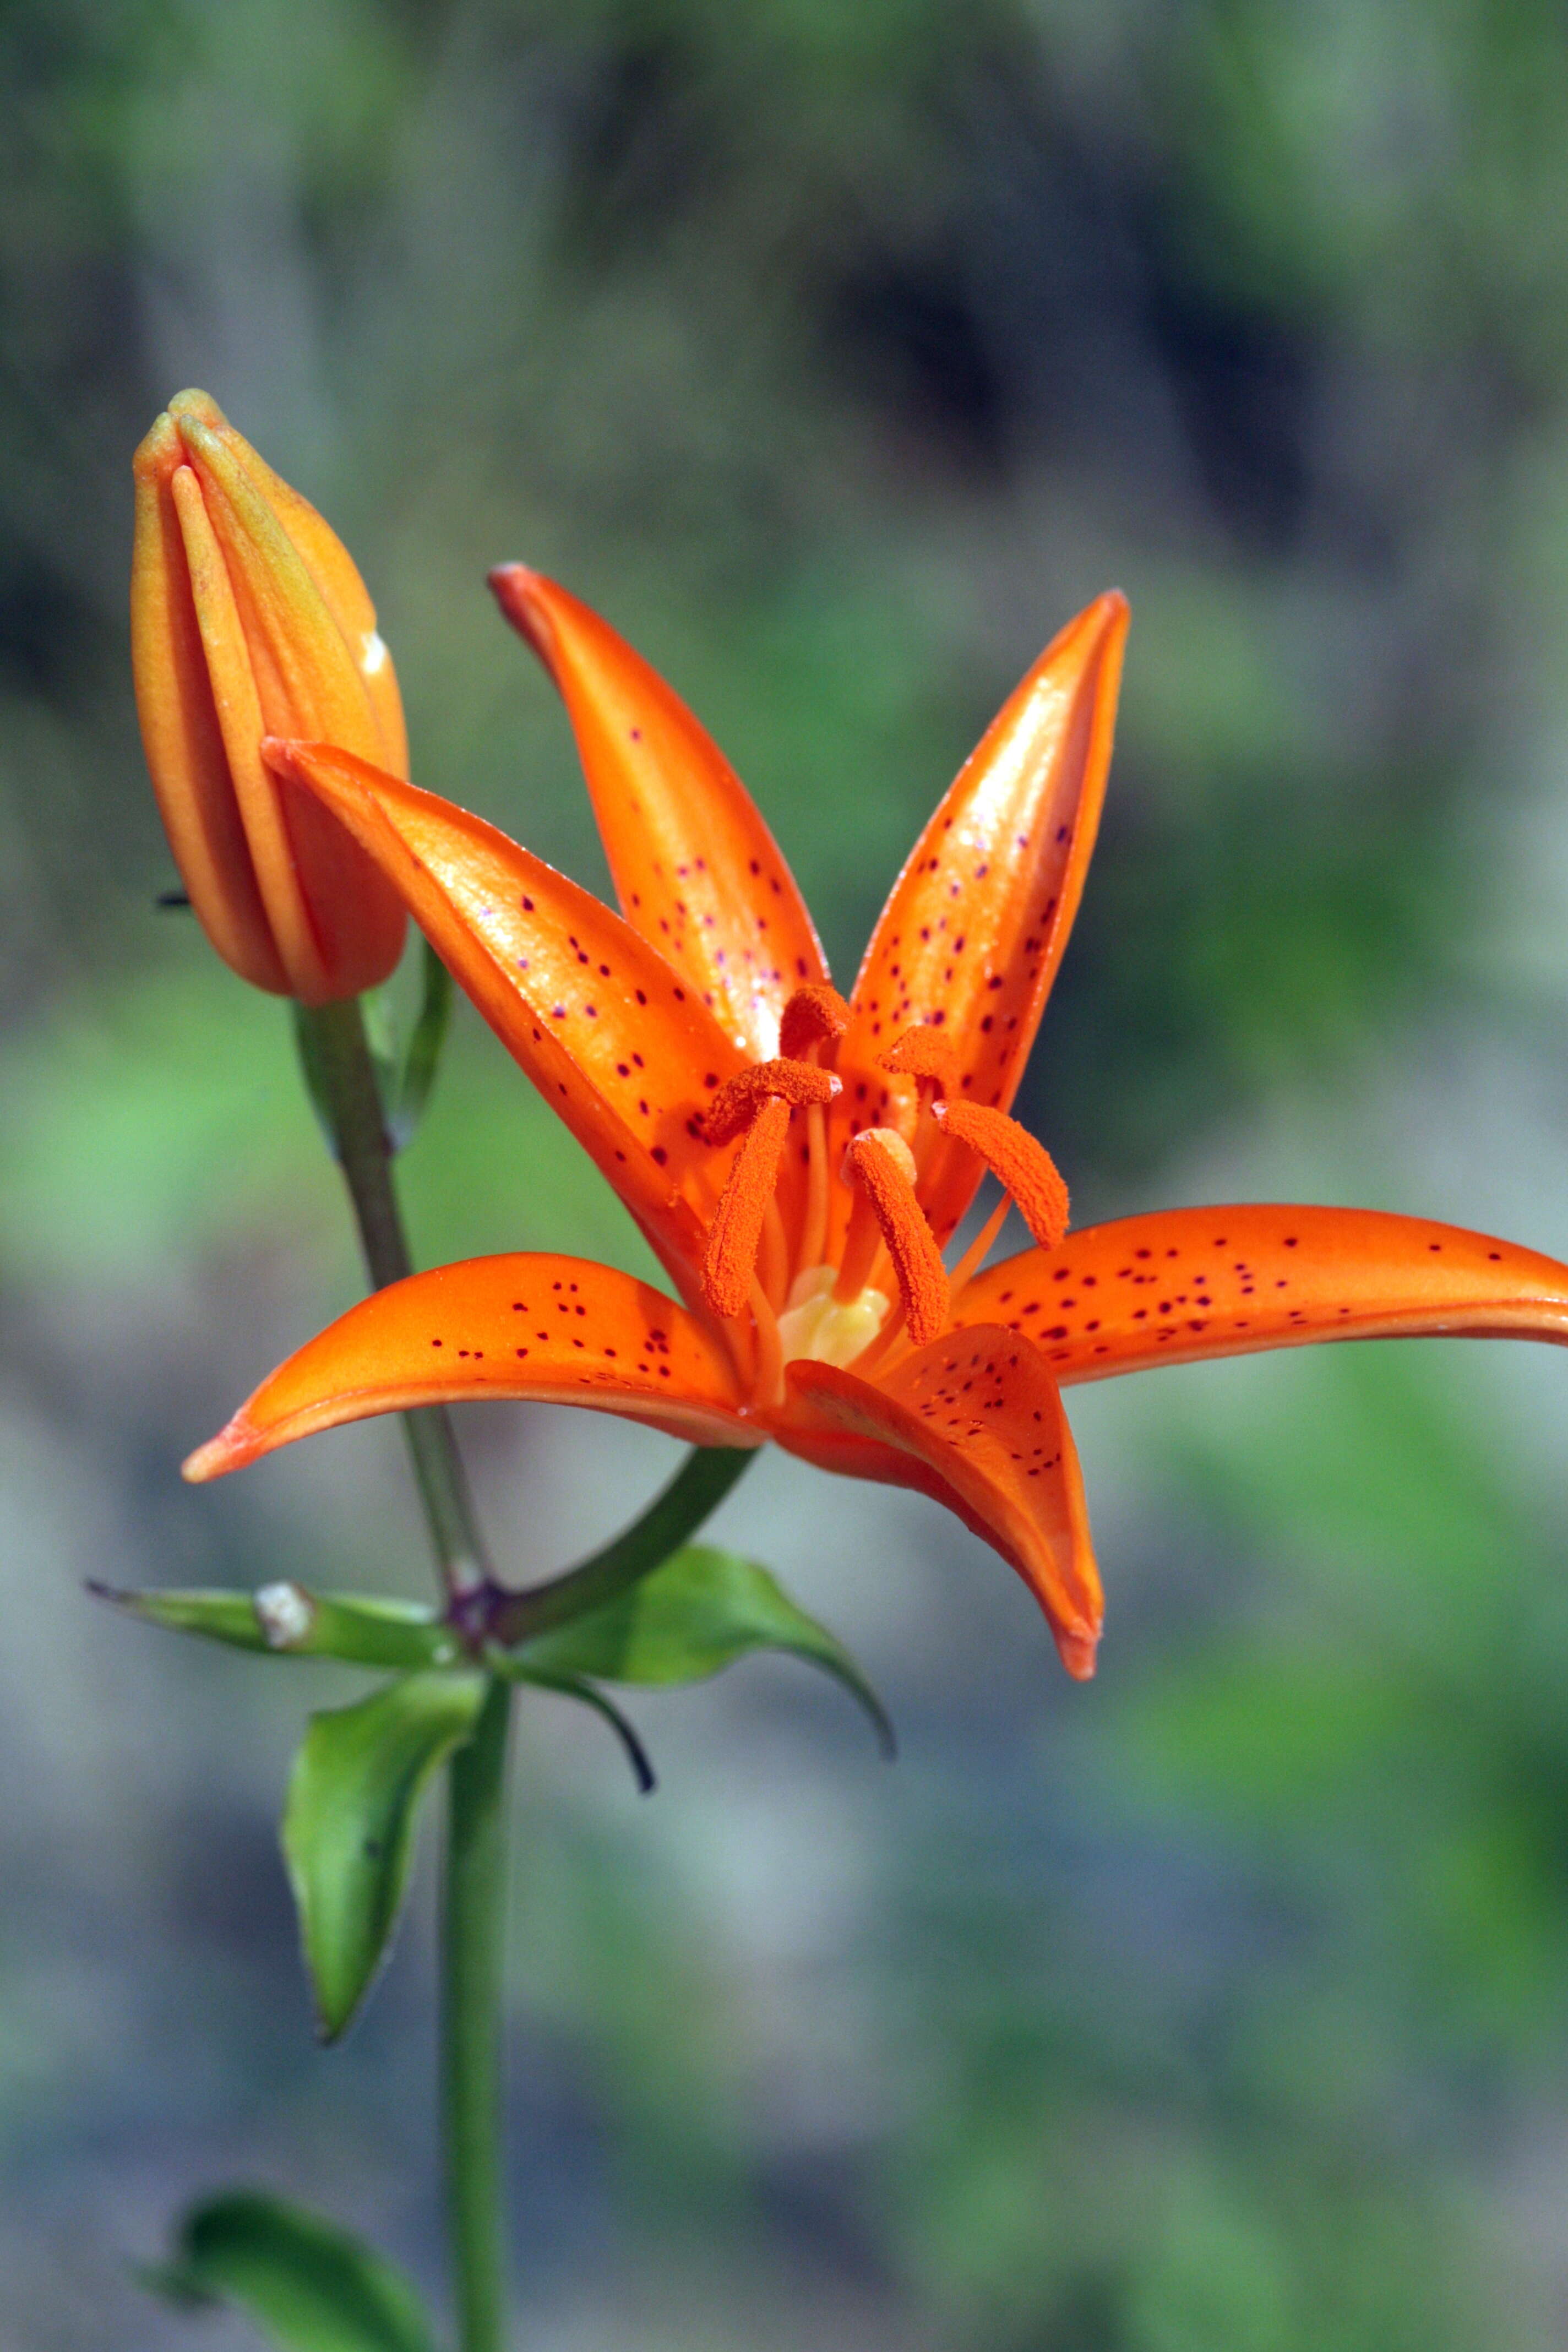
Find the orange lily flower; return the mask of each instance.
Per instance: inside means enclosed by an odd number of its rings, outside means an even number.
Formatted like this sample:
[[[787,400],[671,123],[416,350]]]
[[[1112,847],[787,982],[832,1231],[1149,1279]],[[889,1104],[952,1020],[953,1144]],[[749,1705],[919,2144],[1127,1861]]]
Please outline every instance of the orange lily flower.
[[[279,780],[261,761],[261,740],[269,734],[321,736],[404,774],[407,751],[397,681],[358,569],[321,514],[268,467],[205,393],[185,391],[156,420],[134,457],[135,511],[131,613],[133,673],[146,760],[166,830],[194,910],[220,956],[251,983],[313,1005],[353,995],[385,979],[398,961],[405,929],[403,907],[370,860],[315,797]]]
[[[1040,1601],[1070,1674],[1091,1673],[1102,1605],[1062,1387],[1165,1363],[1347,1337],[1465,1332],[1568,1341],[1568,1266],[1458,1228],[1373,1212],[1259,1205],[1152,1213],[1067,1234],[1067,1191],[1044,1150],[1008,1113],[1078,905],[1105,787],[1127,612],[1120,595],[1103,595],[1058,635],[1013,694],[931,820],[887,902],[847,1003],[835,992],[805,904],[760,815],[718,750],[668,687],[603,621],[559,587],[517,566],[492,579],[503,607],[549,667],[571,714],[623,912],[619,916],[479,819],[333,747],[272,744],[275,769],[314,791],[374,858],[518,1061],[612,1182],[666,1268],[681,1302],[623,1273],[570,1257],[529,1253],[467,1262],[413,1276],[357,1306],[282,1366],[186,1467],[193,1479],[220,1475],[306,1433],[377,1412],[486,1395],[584,1405],[623,1414],[704,1444],[749,1448],[769,1439],[826,1468],[918,1489],[946,1505],[1016,1567]],[[950,1266],[943,1254],[988,1171],[1003,1190],[990,1220]],[[1010,1201],[1032,1229],[1033,1247],[983,1271]]]

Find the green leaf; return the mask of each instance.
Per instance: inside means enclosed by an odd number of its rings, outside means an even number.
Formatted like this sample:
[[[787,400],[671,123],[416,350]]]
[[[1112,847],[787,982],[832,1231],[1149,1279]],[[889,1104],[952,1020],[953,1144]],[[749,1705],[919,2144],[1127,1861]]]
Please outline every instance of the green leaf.
[[[594,1677],[629,1684],[667,1685],[703,1679],[752,1651],[773,1649],[794,1653],[835,1675],[867,1709],[885,1752],[893,1752],[894,1736],[886,1712],[849,1654],[827,1631],[795,1605],[766,1570],[734,1554],[710,1546],[685,1546],[613,1601],[504,1654],[502,1669],[528,1679]]]
[[[456,1664],[462,1654],[451,1629],[437,1613],[421,1605],[382,1596],[317,1594],[289,1580],[263,1586],[254,1593],[222,1590],[125,1591],[89,1581],[89,1591],[146,1622],[248,1650],[283,1655],[329,1657],[353,1664],[409,1670]]]
[[[298,2207],[258,2192],[236,2191],[220,2195],[193,2209],[181,2222],[173,2260],[141,2272],[142,2283],[174,2303],[225,2301],[238,2306],[283,2352],[436,2352],[436,2336],[416,2291],[401,2273],[349,2233]]]
[[[362,2000],[387,1945],[406,1887],[418,1803],[432,1776],[454,1748],[469,1737],[483,1702],[487,1683],[481,1675],[423,1674],[395,1682],[354,1706],[312,1716],[294,1766],[284,1816],[282,1840],[323,2039],[341,2035]]]

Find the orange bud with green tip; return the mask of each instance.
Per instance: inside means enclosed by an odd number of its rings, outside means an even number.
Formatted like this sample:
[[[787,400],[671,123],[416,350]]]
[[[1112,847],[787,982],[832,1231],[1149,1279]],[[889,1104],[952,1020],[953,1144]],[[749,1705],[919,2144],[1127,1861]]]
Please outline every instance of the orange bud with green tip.
[[[353,994],[385,979],[399,958],[405,926],[402,902],[371,860],[321,802],[267,767],[260,751],[268,735],[327,742],[405,776],[406,744],[396,678],[359,572],[330,527],[309,503],[268,467],[205,393],[185,391],[158,418],[133,458],[136,505],[132,592],[132,664],[144,751],[164,824],[194,908],[219,955],[253,984],[315,1005]]]

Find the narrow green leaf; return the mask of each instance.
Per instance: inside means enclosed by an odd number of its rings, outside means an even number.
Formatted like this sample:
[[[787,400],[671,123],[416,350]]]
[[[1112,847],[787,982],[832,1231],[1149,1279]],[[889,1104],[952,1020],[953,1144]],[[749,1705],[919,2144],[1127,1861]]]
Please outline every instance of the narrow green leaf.
[[[425,1606],[386,1597],[314,1593],[291,1581],[279,1581],[252,1593],[221,1590],[123,1591],[90,1581],[89,1591],[146,1622],[248,1650],[283,1655],[328,1657],[360,1664],[409,1670],[458,1663],[461,1650],[449,1626]]]
[[[792,1603],[768,1570],[736,1555],[706,1545],[684,1546],[615,1601],[504,1654],[498,1664],[523,1677],[595,1678],[632,1684],[668,1685],[706,1678],[744,1654],[764,1648],[791,1652],[825,1669],[843,1684],[868,1711],[886,1753],[894,1750],[894,1734],[884,1709],[851,1656],[832,1634]]]
[[[629,1763],[639,1795],[651,1794],[657,1786],[657,1777],[646,1748],[635,1727],[602,1690],[581,1677],[552,1674],[542,1670],[517,1669],[517,1678],[576,1700],[599,1716],[616,1735]]]
[[[313,1715],[295,1762],[285,1811],[282,1839],[323,2039],[340,2036],[359,2005],[386,1948],[405,1889],[419,1801],[433,1774],[453,1748],[470,1735],[485,1696],[484,1676],[423,1673],[393,1683],[355,1706]]]
[[[226,2301],[242,2309],[282,2352],[436,2352],[436,2336],[417,2293],[403,2273],[345,2231],[294,2205],[258,2192],[235,2191],[205,2201],[184,2216],[172,2261],[142,2271],[142,2283],[175,2304]]]

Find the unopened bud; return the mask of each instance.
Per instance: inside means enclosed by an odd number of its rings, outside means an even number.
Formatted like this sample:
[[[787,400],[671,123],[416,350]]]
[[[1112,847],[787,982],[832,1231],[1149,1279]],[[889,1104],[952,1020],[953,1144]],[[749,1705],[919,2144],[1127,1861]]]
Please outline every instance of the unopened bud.
[[[261,760],[261,740],[271,735],[330,743],[405,776],[406,747],[397,682],[367,593],[349,554],[317,511],[268,468],[204,393],[184,392],[159,417],[136,453],[131,643],[145,755],[166,829],[193,907],[218,953],[254,984],[316,1004],[355,993],[386,978],[400,954],[405,922],[401,903],[364,853],[314,796],[275,776]]]

